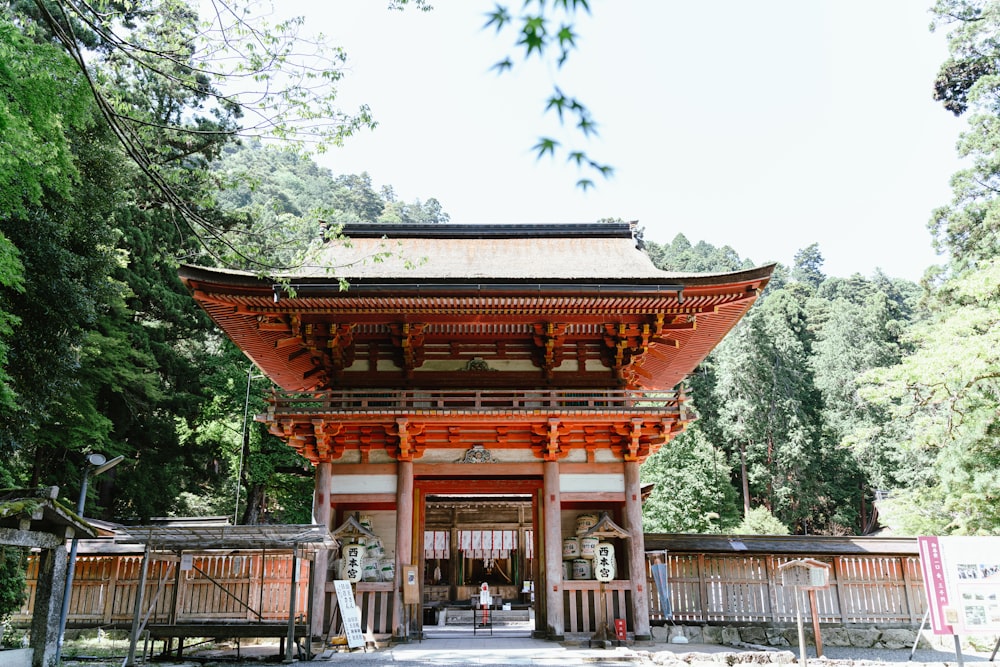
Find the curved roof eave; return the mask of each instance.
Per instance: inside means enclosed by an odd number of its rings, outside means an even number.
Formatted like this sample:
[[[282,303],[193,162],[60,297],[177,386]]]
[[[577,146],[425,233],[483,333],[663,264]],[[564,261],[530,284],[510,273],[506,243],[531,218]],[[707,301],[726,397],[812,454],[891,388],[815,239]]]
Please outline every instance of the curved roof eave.
[[[268,277],[245,271],[204,267],[186,264],[179,265],[179,277],[189,286],[194,283],[241,289],[273,291],[276,286],[289,286],[295,289],[307,287],[325,292],[382,292],[392,288],[433,290],[440,293],[452,288],[467,294],[469,286],[498,287],[550,287],[555,291],[562,291],[569,286],[593,290],[661,287],[709,287],[769,280],[776,264],[772,263],[752,268],[728,272],[708,273],[682,273],[664,272],[662,277],[610,278],[598,279],[552,278],[547,279],[527,278],[436,278],[432,277],[422,278],[403,276],[392,278],[367,278],[299,276]],[[341,289],[346,281],[347,289]]]

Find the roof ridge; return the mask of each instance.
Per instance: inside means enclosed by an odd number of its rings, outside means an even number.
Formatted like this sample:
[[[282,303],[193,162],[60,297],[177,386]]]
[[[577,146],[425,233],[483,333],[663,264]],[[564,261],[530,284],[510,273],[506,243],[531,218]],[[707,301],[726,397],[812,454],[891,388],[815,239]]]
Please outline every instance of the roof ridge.
[[[634,223],[622,222],[602,222],[598,223],[505,223],[501,224],[437,223],[420,224],[408,223],[344,223],[341,233],[349,238],[381,237],[394,238],[461,238],[484,239],[514,238],[518,239],[551,237],[564,238],[634,238]]]

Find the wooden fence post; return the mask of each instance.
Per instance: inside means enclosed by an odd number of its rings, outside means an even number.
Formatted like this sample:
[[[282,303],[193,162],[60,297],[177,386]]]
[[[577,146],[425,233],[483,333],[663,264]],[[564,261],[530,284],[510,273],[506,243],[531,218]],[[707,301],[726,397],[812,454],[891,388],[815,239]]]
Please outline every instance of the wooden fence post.
[[[698,554],[698,568],[699,586],[701,599],[702,621],[708,622],[709,618],[709,596],[708,583],[706,575],[705,554]]]
[[[848,621],[848,606],[846,602],[846,592],[844,588],[845,583],[843,579],[843,565],[841,556],[835,556],[833,560],[834,580],[831,584],[835,586],[841,621],[845,625]]]
[[[772,622],[778,622],[779,618],[779,608],[775,575],[775,559],[773,555],[769,555],[764,558],[767,583],[766,583],[768,591],[767,597],[770,605],[770,616]]]
[[[899,559],[902,573],[905,599],[907,606],[907,611],[909,615],[911,623],[918,623],[917,619],[922,617],[917,612],[916,606],[913,598],[912,587],[912,580],[910,576],[909,559],[905,556],[900,556]]]

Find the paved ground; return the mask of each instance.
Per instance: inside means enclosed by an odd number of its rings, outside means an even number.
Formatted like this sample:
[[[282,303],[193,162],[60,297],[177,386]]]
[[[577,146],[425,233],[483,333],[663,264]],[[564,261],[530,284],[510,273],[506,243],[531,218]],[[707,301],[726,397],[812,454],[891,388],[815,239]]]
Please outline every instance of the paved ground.
[[[797,653],[791,649],[764,651],[709,644],[692,644],[684,645],[657,643],[652,645],[593,649],[527,638],[498,637],[431,639],[366,653],[357,651],[330,655],[325,661],[314,661],[309,664],[319,667],[323,664],[364,662],[371,665],[405,665],[409,667],[421,667],[435,665],[474,665],[482,667],[505,665],[643,665],[683,665],[721,667],[737,664],[799,665]],[[814,655],[807,656],[809,665],[833,667],[907,663],[913,667],[920,665],[958,667],[954,653],[941,650],[919,649],[911,662],[909,649],[893,650],[865,650],[832,647],[826,649],[824,658],[816,659]],[[966,652],[963,656],[964,663],[978,667],[997,665],[988,661],[989,654]]]
[[[318,655],[316,659],[300,663],[312,667],[332,667],[337,664],[398,665],[405,667],[437,667],[464,665],[483,667],[526,665],[584,665],[596,667],[626,665],[641,667],[660,665],[672,667],[726,667],[742,664],[798,665],[796,649],[762,651],[750,646],[736,647],[711,644],[683,644],[655,643],[599,649],[572,642],[559,643],[530,638],[523,628],[506,628],[497,626],[492,634],[480,632],[474,635],[469,628],[428,627],[428,639],[400,644],[392,644],[375,649],[329,650]],[[949,642],[931,649],[919,649],[910,662],[910,649],[884,650],[827,647],[823,659],[808,656],[811,667],[863,667],[896,663],[909,663],[909,667],[958,667],[953,648]],[[198,667],[215,664],[234,664],[235,649],[199,651],[183,662],[153,663],[173,667]],[[242,646],[241,658],[244,663],[260,663],[281,664],[276,645]],[[971,667],[991,667],[988,653],[968,651],[963,654],[964,662]],[[89,660],[85,667],[93,667],[95,663]],[[113,667],[122,665],[119,659]]]
[[[705,667],[726,667],[740,663],[798,665],[797,649],[759,651],[752,647],[735,647],[712,644],[678,644],[658,643],[597,649],[571,642],[559,643],[530,638],[521,630],[495,628],[493,634],[471,634],[467,628],[460,630],[441,628],[430,633],[427,639],[373,649],[328,651],[303,664],[312,667],[326,667],[338,664],[389,665],[416,667],[471,665],[482,667],[526,665],[586,665],[595,667],[620,665],[647,666],[655,665]],[[824,658],[818,660],[810,653],[808,662],[815,667],[860,667],[868,665],[907,663],[911,666],[958,667],[954,653],[943,646],[933,649],[919,649],[910,662],[910,649],[882,650],[827,647]],[[973,667],[989,667],[989,653],[963,653],[964,662]],[[265,656],[273,660],[276,654],[275,647],[244,648],[244,657]]]

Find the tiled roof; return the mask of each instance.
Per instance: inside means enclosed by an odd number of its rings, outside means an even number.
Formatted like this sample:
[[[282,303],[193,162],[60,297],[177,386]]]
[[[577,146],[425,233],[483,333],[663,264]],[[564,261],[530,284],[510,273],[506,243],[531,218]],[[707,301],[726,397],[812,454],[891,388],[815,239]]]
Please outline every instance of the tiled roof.
[[[332,326],[350,328],[340,345],[351,346],[353,340],[384,338],[398,349],[402,342],[386,322],[418,322],[421,340],[440,354],[446,344],[470,336],[489,337],[487,329],[494,321],[522,327],[515,332],[496,333],[496,337],[537,345],[532,327],[545,322],[597,327],[593,331],[573,330],[570,337],[598,341],[585,356],[614,343],[610,326],[650,327],[657,318],[666,326],[662,336],[653,335],[644,354],[636,354],[622,374],[630,387],[653,389],[672,388],[704,358],[755,301],[774,268],[769,266],[728,273],[683,274],[660,271],[636,245],[629,224],[507,225],[484,227],[465,225],[363,225],[344,228],[352,242],[328,242],[316,256],[313,268],[298,270],[285,281],[262,278],[251,273],[182,266],[179,273],[203,308],[271,379],[286,390],[301,391],[324,386],[316,360],[333,349]],[[326,338],[311,347],[304,337],[315,323]],[[346,291],[340,289],[340,278],[349,283]],[[334,267],[333,275],[320,267]]]
[[[345,278],[380,279],[474,278],[520,280],[583,279],[591,280],[612,279],[667,280],[684,275],[658,270],[647,255],[638,248],[629,224],[598,223],[586,225],[402,225],[398,224],[348,225],[342,228],[347,240],[330,240],[317,250],[304,269],[295,272],[296,277],[336,276]]]

